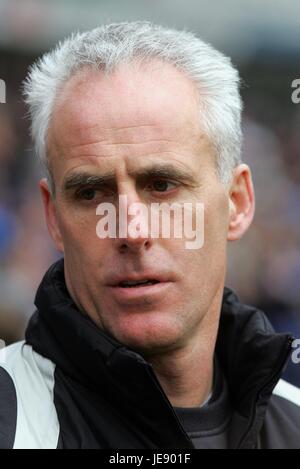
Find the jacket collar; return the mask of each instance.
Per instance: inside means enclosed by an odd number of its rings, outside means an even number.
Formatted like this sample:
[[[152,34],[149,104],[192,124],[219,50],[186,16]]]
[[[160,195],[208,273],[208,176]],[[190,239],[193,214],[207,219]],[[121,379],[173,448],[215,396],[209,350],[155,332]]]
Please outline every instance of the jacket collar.
[[[235,294],[225,287],[222,307],[222,311],[216,348],[216,352],[220,361],[222,369],[226,377],[232,402],[239,418],[238,435],[234,431],[231,439],[235,440],[234,447],[247,448],[252,448],[256,441],[257,436],[262,426],[270,397],[286,366],[292,347],[293,337],[288,334],[277,334],[264,313],[252,306],[241,304]],[[240,431],[244,425],[244,432]]]
[[[26,340],[37,352],[51,360],[66,373],[87,386],[101,391],[109,401],[120,402],[120,396],[139,409],[140,418],[153,419],[153,426],[160,427],[153,416],[159,414],[164,417],[169,433],[176,418],[179,427],[170,437],[173,444],[185,442],[187,448],[191,447],[187,437],[149,364],[141,355],[126,347],[97,327],[88,317],[80,313],[67,290],[64,277],[64,262],[62,258],[50,267],[43,279],[37,292],[35,302],[37,310],[31,319],[26,332]],[[284,334],[275,334],[271,325],[263,313],[255,308],[241,304],[233,292],[225,287],[216,351],[220,365],[227,381],[230,396],[233,406],[241,417],[245,429],[241,438],[240,426],[237,446],[244,447],[251,446],[256,435],[262,425],[269,398],[280,377],[291,350],[291,336]],[[162,428],[156,428],[158,434]]]

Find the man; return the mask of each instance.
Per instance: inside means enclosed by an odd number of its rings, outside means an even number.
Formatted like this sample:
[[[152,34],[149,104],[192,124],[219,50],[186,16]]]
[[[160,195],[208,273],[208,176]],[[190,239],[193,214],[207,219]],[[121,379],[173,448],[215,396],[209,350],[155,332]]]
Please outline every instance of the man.
[[[276,335],[264,315],[253,307],[242,305],[231,291],[224,289],[227,241],[239,240],[248,228],[254,215],[254,197],[250,168],[241,162],[241,150],[239,78],[229,59],[189,33],[170,30],[144,22],[110,24],[86,33],[74,35],[40,60],[31,70],[25,85],[25,95],[31,111],[32,133],[37,151],[47,170],[47,179],[41,179],[40,186],[49,233],[64,257],[48,270],[38,290],[35,303],[37,307],[26,332],[26,341],[4,349],[1,369],[0,446],[4,448],[276,448],[300,447],[300,394],[298,389],[279,379],[291,352],[292,338],[287,335]],[[119,221],[124,199],[129,207],[125,224],[127,228],[134,217],[130,208],[137,204],[150,208],[159,203],[188,207],[193,224],[197,224],[197,204],[204,206],[204,243],[195,249],[187,248],[188,235],[152,236],[145,214],[140,217],[137,231],[119,230],[116,236],[104,236],[99,229],[100,208],[114,206]]]

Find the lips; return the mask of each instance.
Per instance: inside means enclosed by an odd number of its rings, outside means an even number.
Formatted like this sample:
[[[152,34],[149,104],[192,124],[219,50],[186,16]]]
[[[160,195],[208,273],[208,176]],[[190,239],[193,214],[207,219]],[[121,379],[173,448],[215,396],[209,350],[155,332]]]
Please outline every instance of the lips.
[[[161,283],[172,281],[170,274],[166,273],[159,273],[147,271],[143,271],[145,272],[125,274],[123,275],[113,274],[107,278],[106,284],[111,287],[127,288],[147,286],[151,286],[156,284]]]
[[[123,307],[134,307],[138,306],[144,309],[146,300],[148,305],[163,301],[169,293],[171,287],[174,283],[175,279],[171,272],[156,272],[143,270],[145,271],[121,275],[115,273],[110,276],[108,276],[106,285],[108,286],[111,296],[117,303]]]
[[[149,277],[148,278],[132,280],[122,280],[108,287],[110,292],[111,296],[117,304],[123,308],[130,307],[139,307],[141,311],[161,302],[167,298],[170,292],[171,286],[175,284],[169,280],[161,281],[155,278]]]
[[[156,279],[143,279],[141,280],[127,280],[119,282],[117,286],[123,288],[130,288],[154,285],[160,282]]]

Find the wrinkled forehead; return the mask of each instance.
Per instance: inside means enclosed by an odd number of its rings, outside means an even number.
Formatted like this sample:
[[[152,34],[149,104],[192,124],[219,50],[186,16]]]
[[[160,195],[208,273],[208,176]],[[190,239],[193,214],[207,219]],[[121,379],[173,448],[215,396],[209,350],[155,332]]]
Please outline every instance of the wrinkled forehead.
[[[147,64],[120,65],[116,70],[108,74],[87,67],[74,75],[64,84],[56,99],[52,115],[49,132],[49,140],[54,139],[57,145],[68,146],[92,141],[101,137],[105,140],[111,138],[122,141],[156,139],[184,139],[199,133],[199,118],[198,91],[192,81],[174,66],[157,60]]]

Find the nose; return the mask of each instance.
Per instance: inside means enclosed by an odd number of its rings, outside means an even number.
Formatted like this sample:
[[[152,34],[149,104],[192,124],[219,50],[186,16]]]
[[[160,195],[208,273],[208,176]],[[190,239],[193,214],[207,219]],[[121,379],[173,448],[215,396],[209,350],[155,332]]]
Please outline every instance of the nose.
[[[119,244],[118,249],[120,253],[132,252],[133,253],[140,253],[144,250],[148,250],[150,247],[150,243],[149,239],[141,238],[143,237],[136,238],[134,239],[128,236],[126,239],[119,239]]]
[[[150,248],[152,243],[150,235],[149,224],[149,213],[147,205],[143,203],[136,192],[137,191],[127,191],[127,192],[119,195],[119,209],[118,213],[119,221],[119,235],[117,239],[119,253],[123,253],[130,252],[137,253]]]

